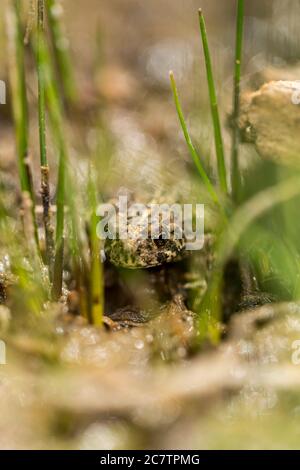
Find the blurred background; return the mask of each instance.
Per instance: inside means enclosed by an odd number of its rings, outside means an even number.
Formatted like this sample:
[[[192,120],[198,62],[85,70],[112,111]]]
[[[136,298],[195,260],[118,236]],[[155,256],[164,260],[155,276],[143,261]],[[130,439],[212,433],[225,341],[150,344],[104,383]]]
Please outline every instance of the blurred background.
[[[73,2],[66,0],[60,2],[63,8],[66,33],[62,47],[70,47],[82,110],[73,124],[73,129],[77,124],[73,148],[74,153],[87,153],[92,150],[105,155],[105,161],[98,159],[102,169],[107,169],[107,152],[115,155],[108,170],[116,171],[128,187],[136,185],[136,166],[143,160],[140,176],[144,179],[145,173],[152,174],[151,185],[160,185],[159,173],[172,173],[172,166],[177,179],[177,169],[183,177],[190,160],[178,124],[169,84],[169,70],[174,70],[183,106],[192,135],[204,159],[210,157],[214,159],[212,130],[205,70],[197,16],[197,11],[200,5],[205,14],[220,106],[223,117],[224,127],[232,106],[232,71],[234,55],[235,20],[235,0],[229,0],[221,3],[213,0],[140,1],[136,0],[101,2],[94,0]],[[243,88],[257,89],[265,80],[295,77],[300,48],[298,21],[300,13],[300,1],[290,0],[283,3],[278,0],[246,2],[245,55],[243,67]],[[4,118],[0,131],[2,146],[0,155],[3,166],[12,151],[12,141],[9,137],[10,123]],[[1,18],[1,41],[3,45],[0,52],[1,78],[7,80],[7,61],[5,43],[5,13]],[[29,78],[29,99],[36,100],[35,75]],[[111,142],[106,131],[110,132],[117,148],[112,153],[108,148]],[[23,0],[24,8],[30,11],[30,0]],[[249,162],[249,149],[244,148],[245,162]],[[36,138],[34,118],[32,139]],[[84,133],[78,135],[78,127],[83,129]],[[230,143],[227,131],[226,144]],[[98,127],[103,128],[103,137]]]

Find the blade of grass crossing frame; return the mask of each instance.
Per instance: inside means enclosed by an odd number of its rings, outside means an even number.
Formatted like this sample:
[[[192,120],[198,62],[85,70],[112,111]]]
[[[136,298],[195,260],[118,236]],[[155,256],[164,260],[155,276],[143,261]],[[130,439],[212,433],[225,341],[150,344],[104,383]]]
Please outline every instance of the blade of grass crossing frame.
[[[196,342],[200,347],[205,341],[209,341],[214,344],[218,342],[220,338],[221,305],[220,300],[220,295],[222,287],[222,275],[225,265],[232,255],[240,239],[252,223],[260,217],[275,207],[296,197],[300,194],[300,177],[296,176],[283,181],[271,187],[266,188],[254,196],[244,204],[237,209],[226,228],[218,240],[215,251],[215,264],[210,279],[210,284],[197,313],[197,326],[198,332]]]
[[[45,232],[46,248],[46,256],[49,269],[50,278],[52,277],[53,271],[52,273],[54,258],[54,250],[53,229],[51,224],[49,176],[49,168],[47,158],[46,135],[46,117],[45,100],[46,96],[45,89],[45,82],[43,50],[45,48],[44,21],[44,15],[45,11],[44,4],[44,0],[38,0],[37,17],[37,52],[36,57],[38,81],[38,104],[39,126],[40,154],[41,178],[41,192],[43,208],[43,219]]]
[[[69,52],[68,41],[64,33],[63,29],[62,16],[63,12],[62,5],[56,0],[46,0],[46,4],[50,31],[52,39],[53,47],[58,71],[62,85],[65,97],[71,104],[75,102],[77,97],[77,91],[74,77]]]
[[[30,180],[27,173],[26,164],[26,159],[28,155],[28,115],[25,78],[24,53],[23,37],[21,28],[20,11],[20,0],[13,0],[13,15],[15,23],[14,26],[14,41],[16,65],[15,74],[15,86],[13,99],[15,119],[17,135],[18,151],[20,163],[21,183],[21,187],[22,191],[28,191],[32,196],[32,189],[30,185]]]
[[[242,60],[244,25],[244,0],[238,0],[237,5],[236,34],[235,64],[234,73],[233,109],[232,120],[233,122],[232,139],[231,174],[232,193],[234,201],[238,202],[241,183],[239,164],[239,132],[238,123],[240,108],[240,93],[241,71]]]
[[[90,281],[91,303],[91,315],[92,323],[97,326],[101,326],[103,322],[104,308],[104,284],[103,267],[101,259],[100,250],[101,246],[100,241],[97,235],[97,228],[98,220],[96,212],[97,210],[96,188],[93,179],[92,170],[90,166],[89,175],[89,186],[88,190],[89,198],[89,204],[92,211],[90,221],[90,256],[91,262]]]
[[[23,34],[21,20],[21,4],[20,0],[13,0],[12,4],[7,11],[7,26],[9,49],[9,67],[11,87],[12,104],[15,127],[17,147],[19,176],[20,180],[21,192],[30,194],[32,218],[34,227],[34,237],[38,248],[38,234],[35,213],[35,207],[34,194],[32,182],[31,171],[28,158],[28,134],[29,130],[25,72]]]
[[[62,281],[64,233],[64,229],[65,215],[64,217],[65,204],[66,168],[68,156],[65,140],[63,121],[63,110],[54,76],[49,49],[44,39],[39,41],[38,51],[40,63],[42,70],[42,74],[45,96],[53,135],[59,154],[58,175],[57,180],[56,203],[56,223],[55,246],[55,256],[53,276],[53,287],[52,292],[53,298],[57,299],[60,297],[62,289]],[[42,35],[42,31],[40,29],[40,39]]]
[[[44,73],[43,54],[43,50],[45,46],[44,41],[45,41],[44,32],[44,0],[38,0],[38,13],[37,24],[38,28],[37,47],[37,62],[38,84],[38,100],[39,122],[40,153],[40,159],[41,167],[45,167],[48,166],[47,158],[46,143],[46,123],[45,100],[45,80]]]
[[[201,177],[206,188],[212,199],[216,204],[220,206],[219,198],[202,164],[199,156],[194,146],[187,127],[180,102],[178,92],[174,75],[172,71],[170,71],[170,80],[176,108],[179,119],[188,149],[200,176]]]
[[[215,143],[217,159],[218,171],[219,178],[221,189],[226,195],[228,192],[227,178],[225,161],[223,141],[218,106],[218,104],[215,87],[210,53],[209,48],[207,35],[205,22],[203,14],[201,8],[199,11],[199,22],[204,54],[206,67],[207,78],[209,93],[212,117],[214,129]]]

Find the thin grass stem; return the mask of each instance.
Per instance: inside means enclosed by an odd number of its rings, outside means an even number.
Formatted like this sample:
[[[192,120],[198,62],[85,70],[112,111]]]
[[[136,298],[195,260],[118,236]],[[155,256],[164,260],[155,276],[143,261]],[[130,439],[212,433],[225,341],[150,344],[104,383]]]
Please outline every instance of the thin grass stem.
[[[222,191],[226,194],[228,193],[228,189],[226,168],[225,161],[222,133],[217,98],[212,68],[212,64],[211,59],[204,17],[201,8],[199,11],[199,22],[204,54],[206,67],[207,78],[210,101],[214,132],[217,161],[220,184]]]
[[[64,251],[64,239],[63,236],[57,244],[56,242],[55,253],[55,257],[53,271],[53,280],[51,293],[52,297],[55,301],[59,300],[62,294],[63,274]]]
[[[75,104],[77,97],[77,89],[75,81],[69,52],[68,41],[64,33],[64,29],[62,21],[62,16],[63,12],[61,4],[56,1],[58,0],[46,0],[47,11],[49,23],[49,27],[53,45],[55,59],[59,76],[63,89],[64,95],[68,103]]]
[[[55,299],[60,297],[62,289],[62,277],[64,245],[65,204],[66,170],[68,155],[64,132],[63,117],[64,114],[57,87],[54,77],[50,53],[45,38],[38,42],[38,50],[39,62],[42,67],[42,92],[44,92],[53,136],[58,150],[59,156],[57,184],[56,197],[56,222],[55,245],[55,252],[54,271],[53,278],[54,282],[52,292]],[[41,28],[39,32],[40,40],[43,34]],[[40,130],[43,134],[43,122]],[[41,158],[47,157],[43,152]],[[42,120],[44,118],[42,109]],[[44,137],[42,135],[42,143]]]
[[[34,22],[36,15],[36,4],[35,0],[30,0],[29,7],[29,9],[27,17],[27,21],[24,39],[24,44],[27,45],[29,44],[30,38],[31,33],[33,28]]]
[[[238,202],[241,184],[241,180],[239,164],[239,146],[240,142],[238,122],[240,110],[240,93],[241,73],[242,61],[243,45],[244,23],[244,0],[238,0],[237,7],[236,32],[235,66],[234,71],[234,81],[233,102],[232,125],[233,123],[232,138],[231,174],[232,194],[233,200]]]
[[[185,139],[188,148],[191,156],[201,178],[205,186],[213,201],[219,206],[221,206],[219,199],[214,187],[209,178],[201,162],[200,156],[198,154],[194,146],[188,130],[180,102],[174,74],[171,70],[170,73],[170,80],[176,108],[178,116]]]
[[[197,344],[201,346],[207,340],[215,344],[219,341],[221,331],[220,327],[221,315],[221,294],[223,279],[223,273],[225,265],[232,255],[239,241],[251,224],[264,214],[275,207],[300,195],[300,182],[299,175],[284,181],[262,191],[257,194],[243,205],[236,210],[225,230],[223,231],[216,247],[216,261],[210,281],[209,287],[203,299],[198,312],[197,327],[198,332],[197,339]]]
[[[40,153],[40,159],[41,167],[48,167],[46,141],[46,121],[45,98],[45,83],[43,57],[43,51],[45,47],[44,40],[45,42],[44,29],[44,0],[38,0],[38,6],[37,29],[38,33],[37,42],[37,62],[38,84],[38,100],[39,122]]]
[[[91,169],[90,167],[89,184],[88,192],[89,196],[89,204],[91,209],[90,226],[90,256],[91,262],[90,281],[91,303],[91,315],[92,323],[100,327],[103,323],[104,309],[104,282],[103,267],[100,252],[101,244],[97,234],[97,230],[98,218],[96,213],[97,209],[97,203],[96,190]]]
[[[38,90],[38,104],[39,126],[40,155],[41,177],[41,191],[43,210],[43,220],[45,233],[46,247],[46,257],[49,268],[50,279],[53,273],[54,251],[53,228],[51,222],[50,192],[49,179],[49,169],[47,157],[46,134],[46,103],[45,78],[43,56],[43,51],[45,47],[44,20],[44,0],[38,0],[37,31],[37,52],[36,56],[37,60]]]
[[[38,247],[38,235],[35,211],[35,205],[31,171],[28,153],[28,137],[29,133],[28,112],[26,86],[24,48],[23,35],[21,20],[21,5],[20,0],[13,0],[12,4],[12,8],[8,8],[7,15],[7,27],[9,51],[9,67],[11,87],[12,103],[17,145],[18,165],[20,183],[22,194],[26,198],[25,194],[28,193],[32,202],[31,206],[35,241]]]

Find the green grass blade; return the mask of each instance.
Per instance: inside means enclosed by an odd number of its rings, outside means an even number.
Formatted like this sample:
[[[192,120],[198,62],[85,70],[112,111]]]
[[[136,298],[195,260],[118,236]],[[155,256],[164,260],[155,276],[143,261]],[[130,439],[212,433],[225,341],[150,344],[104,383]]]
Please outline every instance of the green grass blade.
[[[62,20],[61,21],[62,11],[62,5],[56,0],[46,0],[47,12],[49,23],[49,27],[52,39],[55,58],[57,64],[57,68],[64,92],[64,95],[69,103],[73,104],[77,98],[77,90],[70,58],[68,45],[68,41],[64,34]]]
[[[57,208],[56,231],[56,243],[60,243],[63,237],[64,223],[65,188],[65,171],[67,159],[67,152],[63,130],[63,110],[60,101],[58,91],[56,88],[52,73],[50,57],[47,47],[45,47],[43,51],[44,55],[45,75],[45,88],[50,120],[52,126],[52,130],[59,152],[59,160],[57,184],[57,196],[56,200]]]
[[[197,169],[199,174],[202,179],[205,186],[208,192],[215,203],[220,206],[219,198],[202,164],[199,156],[194,146],[187,127],[180,102],[178,92],[174,75],[171,70],[170,75],[171,88],[173,92],[174,100],[179,119],[186,142],[191,156]]]
[[[239,240],[251,224],[265,213],[275,207],[296,197],[300,194],[300,180],[299,176],[294,176],[259,192],[239,208],[237,210],[232,217],[230,225],[228,226],[221,239],[219,246],[219,250],[218,263],[222,268],[233,252],[233,251]]]
[[[9,66],[11,90],[13,114],[16,134],[17,149],[20,184],[22,193],[29,193],[31,201],[35,240],[38,247],[38,236],[35,212],[35,207],[34,194],[32,182],[31,171],[28,158],[28,137],[29,131],[26,86],[24,49],[23,34],[21,20],[21,4],[20,0],[13,0],[11,8],[8,8],[7,15],[7,25],[9,53]]]
[[[104,280],[103,267],[100,254],[101,243],[97,235],[97,230],[98,218],[96,213],[97,209],[97,201],[95,184],[93,180],[93,176],[90,168],[88,193],[89,197],[89,205],[91,209],[90,226],[90,256],[91,262],[90,281],[91,303],[91,319],[93,324],[100,327],[103,323],[104,309]]]
[[[40,41],[36,47],[36,51],[41,69],[41,77],[43,81],[44,92],[52,130],[53,137],[59,154],[58,175],[57,180],[56,203],[56,223],[55,246],[54,280],[55,286],[54,298],[58,298],[61,292],[62,284],[63,249],[64,241],[65,206],[66,168],[68,157],[67,147],[65,141],[63,118],[64,114],[63,107],[60,100],[59,93],[54,76],[50,52],[44,37],[41,41],[42,31],[39,31]]]
[[[215,344],[220,337],[221,303],[222,273],[227,262],[233,254],[234,250],[242,236],[257,219],[275,207],[300,195],[300,182],[299,175],[279,183],[260,192],[236,210],[226,228],[221,235],[216,247],[216,261],[209,285],[208,289],[203,299],[199,309],[197,323],[198,332],[196,342],[200,346],[207,340]]]
[[[64,228],[65,216],[64,212],[65,208],[65,174],[66,158],[67,156],[63,146],[60,143],[59,153],[60,151],[57,185],[56,210],[56,226],[55,249],[54,276],[53,274],[54,282],[56,279],[56,288],[52,290],[54,294],[53,296],[57,299],[60,297],[62,289],[62,273],[63,269],[64,235]]]
[[[226,194],[228,193],[228,189],[227,180],[225,160],[222,133],[219,114],[217,97],[215,87],[210,54],[207,35],[205,22],[203,14],[201,8],[199,11],[199,22],[205,60],[209,93],[211,108],[212,117],[214,129],[215,143],[217,159],[219,180],[222,191]]]
[[[239,132],[238,123],[240,108],[240,91],[241,73],[242,59],[243,45],[244,23],[244,0],[238,0],[237,9],[236,34],[235,66],[234,75],[234,85],[233,108],[233,112],[232,116],[233,120],[232,143],[231,174],[232,190],[233,200],[238,201],[241,183],[239,164]]]
[[[40,153],[40,159],[41,167],[47,167],[48,165],[47,159],[46,140],[46,122],[45,99],[45,82],[43,60],[43,50],[45,47],[44,40],[45,42],[44,29],[44,0],[38,0],[38,28],[37,51],[37,63],[38,85],[38,103],[39,125]]]
[[[46,136],[46,99],[45,80],[43,56],[43,51],[45,47],[44,22],[44,14],[45,10],[44,5],[44,0],[38,0],[37,23],[37,52],[36,57],[38,81],[38,106],[39,128],[40,154],[41,176],[41,192],[43,208],[43,219],[45,232],[46,248],[46,256],[49,269],[50,277],[52,277],[52,273],[54,254],[54,250],[53,229],[51,223],[50,191],[49,182],[49,169],[47,157]]]
[[[219,342],[221,337],[222,298],[223,276],[222,270],[215,269],[211,277],[208,288],[201,303],[199,311],[197,315],[196,324],[196,332],[197,330],[196,343],[200,347],[207,342],[216,346]]]
[[[21,185],[22,191],[28,191],[32,196],[32,189],[30,185],[30,181],[27,174],[26,165],[25,161],[28,156],[28,112],[26,90],[24,55],[24,49],[20,13],[20,3],[18,0],[14,0],[13,4],[15,21],[15,35],[14,39],[15,43],[16,71],[15,103],[15,117],[17,134],[18,150],[21,172]]]

